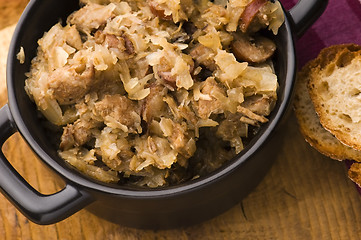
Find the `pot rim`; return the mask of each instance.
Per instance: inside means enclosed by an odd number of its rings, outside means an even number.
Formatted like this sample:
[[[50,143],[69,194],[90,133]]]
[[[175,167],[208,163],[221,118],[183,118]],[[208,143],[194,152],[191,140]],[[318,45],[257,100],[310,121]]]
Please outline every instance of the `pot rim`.
[[[15,91],[15,86],[13,77],[18,53],[20,49],[20,41],[22,33],[27,26],[27,23],[37,5],[40,1],[30,1],[30,2],[21,17],[16,28],[10,45],[7,64],[7,80],[8,102],[13,122],[23,138],[40,159],[43,162],[64,179],[68,183],[96,192],[100,192],[136,198],[144,198],[165,197],[171,195],[177,195],[203,188],[221,180],[234,171],[248,160],[261,148],[274,132],[276,128],[280,123],[283,116],[284,116],[291,101],[295,81],[296,61],[294,38],[287,12],[283,9],[285,21],[282,27],[287,37],[288,42],[286,47],[288,59],[286,68],[284,92],[285,93],[282,99],[278,99],[279,108],[272,111],[272,118],[263,129],[262,134],[253,138],[243,151],[221,167],[208,175],[194,180],[190,180],[183,183],[168,187],[140,189],[138,188],[133,189],[129,187],[119,186],[114,187],[89,178],[78,172],[70,167],[66,167],[60,164],[56,161],[39,145],[30,132],[28,127],[22,118],[20,109]]]

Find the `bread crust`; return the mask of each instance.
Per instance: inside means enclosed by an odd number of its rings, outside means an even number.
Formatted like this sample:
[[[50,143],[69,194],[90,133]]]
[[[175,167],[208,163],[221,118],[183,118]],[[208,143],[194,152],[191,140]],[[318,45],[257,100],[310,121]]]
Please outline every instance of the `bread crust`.
[[[361,79],[361,46],[354,44],[343,44],[329,47],[322,50],[317,58],[306,65],[309,77],[308,84],[308,90],[316,112],[319,117],[321,125],[344,144],[361,151],[361,110]]]
[[[358,163],[353,163],[348,170],[348,176],[352,181],[358,185],[358,187],[361,187],[361,163],[360,163],[356,162]]]
[[[314,148],[324,155],[336,160],[353,160],[361,162],[361,152],[354,149],[343,144],[328,131],[324,129],[320,122],[312,103],[308,90],[308,85],[310,74],[314,68],[321,64],[318,59],[313,61],[308,62],[297,75],[297,78],[295,94],[293,105],[295,114],[299,124],[299,128],[306,141]]]
[[[352,160],[357,161],[352,164],[348,171],[348,177],[361,188],[361,115],[358,120],[358,111],[361,113],[361,95],[359,97],[361,86],[361,46],[354,44],[343,44],[331,46],[322,50],[317,58],[307,63],[297,75],[296,88],[294,102],[294,108],[301,132],[309,144],[321,153],[331,158],[338,160]]]

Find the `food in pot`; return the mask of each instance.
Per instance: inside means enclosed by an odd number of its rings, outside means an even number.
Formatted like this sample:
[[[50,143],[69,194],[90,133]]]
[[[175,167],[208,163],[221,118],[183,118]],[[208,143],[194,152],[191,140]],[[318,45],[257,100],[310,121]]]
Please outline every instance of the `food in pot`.
[[[161,0],[136,1],[104,0],[82,0],[80,9],[69,16],[66,23],[57,23],[40,39],[37,55],[32,61],[25,88],[28,94],[48,121],[52,123],[51,131],[59,133],[58,144],[59,155],[78,170],[91,177],[104,182],[154,187],[175,184],[202,176],[220,167],[223,163],[242,151],[248,140],[267,119],[276,102],[278,83],[271,59],[276,47],[272,40],[262,33],[276,34],[285,19],[279,2],[263,0],[232,0],[228,1],[188,0],[165,1]]]

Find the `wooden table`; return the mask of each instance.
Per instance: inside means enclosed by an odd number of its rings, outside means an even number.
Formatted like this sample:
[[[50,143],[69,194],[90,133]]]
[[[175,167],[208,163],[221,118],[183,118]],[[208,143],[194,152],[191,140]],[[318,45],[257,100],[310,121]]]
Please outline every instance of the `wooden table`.
[[[6,198],[0,195],[0,239],[43,240],[60,239],[64,240],[79,239],[94,239],[98,240],[109,239],[223,239],[330,239],[361,239],[361,199],[353,183],[347,177],[345,164],[324,157],[310,147],[303,139],[299,132],[295,117],[291,116],[284,129],[289,140],[283,145],[279,145],[280,156],[264,179],[256,189],[240,203],[222,215],[201,224],[186,228],[157,231],[130,229],[111,223],[99,218],[84,210],[57,224],[46,226],[40,226],[28,221],[22,214],[18,212]],[[50,194],[60,189],[47,169],[42,165],[17,132],[6,142],[3,149],[8,159],[19,172],[34,188],[45,194]],[[3,106],[7,101],[5,77],[5,69],[8,46],[16,21],[0,21],[0,105]],[[12,14],[12,19],[17,19],[24,5],[20,3]]]

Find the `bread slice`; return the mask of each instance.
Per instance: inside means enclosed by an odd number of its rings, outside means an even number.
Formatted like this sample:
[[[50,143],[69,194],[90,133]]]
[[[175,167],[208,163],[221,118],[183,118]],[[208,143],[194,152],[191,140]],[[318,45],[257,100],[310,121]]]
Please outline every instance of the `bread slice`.
[[[353,182],[357,184],[360,189],[361,187],[361,163],[356,162],[351,165],[348,171],[348,176]]]
[[[309,78],[308,87],[310,95],[316,111],[319,116],[320,122],[324,128],[331,132],[336,138],[344,144],[350,146],[355,149],[361,150],[361,46],[354,44],[345,44],[343,45],[336,45],[323,49],[317,58],[307,65],[308,76]]]
[[[317,66],[313,60],[303,67],[297,76],[297,80],[295,90],[295,95],[293,104],[296,117],[297,118],[300,130],[307,142],[314,148],[324,155],[337,160],[353,160],[361,162],[361,152],[354,149],[343,144],[328,131],[323,128],[313,106],[307,87],[309,81],[310,73],[313,68],[310,66]]]

